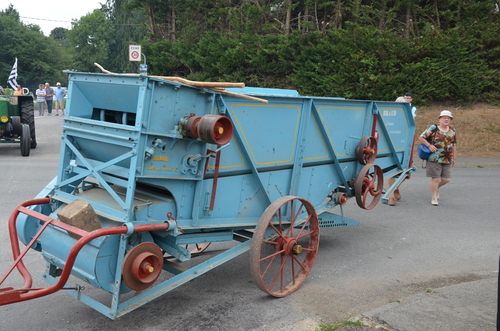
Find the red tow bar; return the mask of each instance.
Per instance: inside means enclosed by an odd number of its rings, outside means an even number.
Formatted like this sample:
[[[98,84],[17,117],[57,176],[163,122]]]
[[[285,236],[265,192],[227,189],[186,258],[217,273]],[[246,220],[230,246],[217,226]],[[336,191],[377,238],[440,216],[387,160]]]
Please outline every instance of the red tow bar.
[[[50,203],[50,198],[37,199],[29,200],[17,206],[12,213],[9,219],[9,233],[14,261],[12,265],[7,271],[0,281],[1,286],[12,271],[17,268],[25,281],[23,287],[19,289],[15,289],[11,287],[0,288],[0,306],[4,305],[33,299],[48,295],[63,289],[68,279],[77,256],[81,249],[89,242],[99,237],[108,235],[123,234],[127,233],[128,229],[126,226],[122,226],[99,229],[91,232],[87,232],[27,208],[29,206],[46,204]],[[29,272],[23,263],[22,259],[27,252],[35,243],[38,238],[49,225],[52,225],[73,233],[81,237],[72,248],[69,253],[64,267],[57,283],[46,288],[37,289],[31,288],[32,284],[32,278]],[[44,224],[21,254],[20,250],[16,227],[17,216],[22,213],[44,222]],[[138,225],[133,227],[133,232],[140,232],[168,230],[170,224],[166,223],[148,224]]]

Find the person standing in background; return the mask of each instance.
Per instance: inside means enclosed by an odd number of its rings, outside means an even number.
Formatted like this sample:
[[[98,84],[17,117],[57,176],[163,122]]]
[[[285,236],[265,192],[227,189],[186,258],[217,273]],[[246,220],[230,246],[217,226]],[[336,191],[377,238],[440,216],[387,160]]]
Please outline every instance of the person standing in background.
[[[61,83],[57,82],[55,92],[55,106],[54,108],[56,112],[55,116],[59,116],[59,110],[63,111],[62,112],[62,116],[64,116],[65,105],[64,104],[64,97],[66,93],[65,89],[61,87]]]
[[[17,85],[17,89],[15,90],[13,94],[17,96],[17,95],[21,95],[23,94],[21,85]]]
[[[412,93],[410,92],[406,92],[405,96],[398,97],[396,100],[396,102],[406,102],[410,103],[410,107],[413,99],[412,97]],[[416,116],[417,109],[414,107],[411,108],[413,118],[417,117]]]
[[[45,90],[46,94],[45,99],[47,106],[48,115],[51,116],[52,114],[52,105],[54,93],[54,91],[50,86],[48,82],[46,83],[45,84]]]
[[[36,91],[37,101],[39,113],[40,117],[44,115],[45,97],[45,91],[44,86],[43,84],[39,84],[39,88]]]
[[[17,85],[17,87],[13,94],[15,96],[22,95],[23,93],[22,94],[22,89],[20,85]],[[19,98],[15,97],[13,99],[13,104],[18,104],[18,99]]]
[[[391,206],[395,206],[396,205],[395,200],[401,200],[401,195],[400,193],[399,188],[395,190],[394,191],[389,198],[388,204]],[[407,92],[406,91],[405,96],[398,97],[395,102],[406,102],[410,103],[410,107],[413,99],[412,97],[412,93],[411,92]],[[389,187],[393,185],[394,184],[396,179],[392,177],[388,179],[388,183]],[[417,109],[414,107],[412,107],[412,115],[415,120]]]

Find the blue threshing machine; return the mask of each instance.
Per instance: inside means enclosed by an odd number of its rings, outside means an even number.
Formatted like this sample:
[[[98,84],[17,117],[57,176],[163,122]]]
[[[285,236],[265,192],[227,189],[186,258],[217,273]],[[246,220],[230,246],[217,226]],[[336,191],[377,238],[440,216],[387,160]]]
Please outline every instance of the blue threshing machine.
[[[343,205],[353,196],[361,208],[370,209],[383,200],[415,170],[411,165],[415,125],[408,103],[350,100],[335,98],[300,96],[296,91],[258,88],[213,88],[192,86],[158,77],[142,75],[118,75],[66,72],[69,76],[69,97],[64,121],[58,176],[34,199],[20,204],[9,218],[9,230],[15,262],[0,281],[0,285],[15,268],[24,277],[24,286],[18,290],[10,287],[0,289],[0,305],[36,298],[63,290],[110,318],[115,319],[243,253],[250,251],[251,274],[256,285],[265,292],[277,297],[286,296],[299,288],[312,268],[318,248],[320,229],[355,225],[359,223],[344,216]],[[51,285],[42,289],[32,289],[32,278],[21,258],[30,249],[40,252],[46,262],[45,280]],[[89,284],[110,294],[111,304],[107,305],[91,297],[81,284]],[[383,177],[397,177],[396,183],[383,194]],[[226,247],[215,251],[207,249],[210,244]],[[70,275],[81,285],[67,284]],[[27,247],[21,252],[19,240]]]

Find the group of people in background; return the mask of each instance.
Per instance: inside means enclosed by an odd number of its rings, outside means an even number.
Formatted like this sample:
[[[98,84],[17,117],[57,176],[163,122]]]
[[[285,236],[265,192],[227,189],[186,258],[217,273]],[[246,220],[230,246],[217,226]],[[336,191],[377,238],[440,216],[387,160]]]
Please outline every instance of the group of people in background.
[[[52,88],[49,83],[39,84],[39,87],[36,91],[36,95],[39,113],[40,116],[44,116],[45,112],[45,106],[47,109],[47,115],[52,117],[53,103],[55,100],[54,108],[55,112],[55,116],[59,116],[59,111],[61,111],[61,115],[64,115],[65,106],[64,105],[64,97],[66,94],[66,89],[62,88],[60,83],[58,82],[55,89]]]
[[[451,112],[447,110],[442,110],[438,117],[438,123],[430,126],[419,136],[419,141],[431,150],[432,153],[426,161],[426,176],[431,178],[430,186],[431,198],[431,203],[434,207],[439,205],[439,188],[450,182],[451,178],[451,169],[455,164],[457,139],[455,129],[450,126],[453,116]],[[393,206],[397,205],[395,201],[401,199],[401,195],[398,187],[389,198],[388,205]],[[396,98],[396,102],[406,102],[410,103],[410,108],[413,100],[412,94],[408,91],[404,96]],[[395,182],[395,178],[391,177],[388,182],[391,187]],[[412,106],[412,115],[415,120],[417,110]]]

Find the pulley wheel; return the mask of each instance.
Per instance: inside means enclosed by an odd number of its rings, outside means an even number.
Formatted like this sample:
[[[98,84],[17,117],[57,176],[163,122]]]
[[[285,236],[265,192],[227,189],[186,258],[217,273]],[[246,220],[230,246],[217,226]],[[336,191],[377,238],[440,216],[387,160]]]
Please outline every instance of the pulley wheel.
[[[334,199],[335,203],[339,204],[340,205],[344,205],[346,204],[348,200],[348,196],[346,193],[342,192],[338,192],[334,194]]]
[[[186,123],[187,130],[194,138],[198,138],[198,136],[196,128],[198,124],[201,119],[201,117],[193,116],[187,120],[187,125]]]
[[[151,286],[158,278],[162,270],[163,264],[163,254],[161,249],[156,244],[149,242],[144,242],[132,248],[126,255],[123,262],[122,271],[123,279],[126,285],[131,289],[137,291],[143,290]]]
[[[276,297],[283,297],[292,293],[302,285],[312,268],[318,251],[320,232],[317,213],[313,205],[305,199],[291,196],[286,196],[278,199],[269,206],[262,215],[255,230],[252,240],[250,252],[250,260],[252,276],[257,286],[263,291]],[[297,224],[298,217],[305,218],[304,224]]]
[[[369,210],[374,208],[382,197],[382,193],[383,189],[384,181],[382,169],[377,165],[369,163],[365,166],[361,170],[355,180],[354,187],[356,200],[359,207]]]
[[[204,142],[219,145],[224,145],[228,143],[231,139],[233,134],[233,128],[231,120],[228,117],[216,115],[206,115],[201,118],[201,120],[197,123],[196,128],[197,134],[200,140]]]
[[[357,159],[359,163],[365,165],[374,162],[377,156],[377,141],[374,137],[368,136],[364,136],[361,140],[357,147],[356,151]]]

